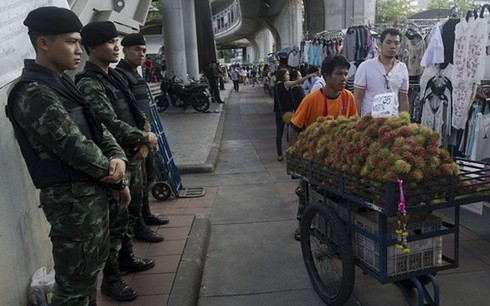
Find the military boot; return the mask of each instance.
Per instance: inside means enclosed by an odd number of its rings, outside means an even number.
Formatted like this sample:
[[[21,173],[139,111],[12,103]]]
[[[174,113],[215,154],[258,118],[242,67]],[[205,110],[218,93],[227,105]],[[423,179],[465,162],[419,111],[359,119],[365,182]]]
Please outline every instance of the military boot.
[[[147,194],[143,196],[142,203],[142,207],[141,212],[143,220],[146,225],[164,225],[169,223],[169,219],[164,217],[165,216],[157,215],[151,213],[149,205],[149,199],[148,194]]]
[[[123,245],[119,253],[119,258],[118,256],[119,264],[119,268],[121,275],[125,275],[130,273],[134,273],[149,270],[155,266],[154,260],[150,258],[139,258],[135,256],[132,250],[132,244],[128,247],[128,243],[123,241]]]
[[[157,242],[162,242],[164,239],[164,237],[156,232],[152,230],[142,222],[141,221],[137,221],[137,223],[134,228],[134,239],[143,241],[156,243]]]
[[[104,275],[101,286],[101,293],[117,301],[122,301],[120,302],[129,301],[134,301],[137,297],[137,292],[126,284],[122,279],[120,274],[106,275]]]

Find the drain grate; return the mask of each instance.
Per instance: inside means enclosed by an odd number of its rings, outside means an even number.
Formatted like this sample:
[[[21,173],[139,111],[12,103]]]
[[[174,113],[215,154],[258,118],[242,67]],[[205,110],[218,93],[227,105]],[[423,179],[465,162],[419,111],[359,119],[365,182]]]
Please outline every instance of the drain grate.
[[[192,188],[184,188],[179,190],[178,193],[178,197],[181,198],[188,198],[201,197],[205,195],[206,191],[204,187],[194,187]]]

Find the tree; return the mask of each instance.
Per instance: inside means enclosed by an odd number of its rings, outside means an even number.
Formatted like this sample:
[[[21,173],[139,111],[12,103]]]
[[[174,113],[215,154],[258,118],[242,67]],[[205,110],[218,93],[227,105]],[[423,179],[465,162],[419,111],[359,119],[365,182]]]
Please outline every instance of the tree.
[[[462,12],[466,12],[469,10],[474,8],[474,1],[472,0],[433,0],[428,4],[427,9],[451,9],[456,5],[459,7]]]
[[[416,9],[411,5],[410,0],[378,0],[376,4],[376,23],[385,23],[398,22],[415,13]]]

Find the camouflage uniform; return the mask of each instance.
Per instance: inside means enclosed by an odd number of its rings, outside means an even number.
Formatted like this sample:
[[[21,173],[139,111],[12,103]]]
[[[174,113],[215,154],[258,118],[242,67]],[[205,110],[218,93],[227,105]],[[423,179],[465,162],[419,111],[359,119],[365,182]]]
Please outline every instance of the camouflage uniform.
[[[87,62],[83,71],[76,76],[77,87],[90,103],[96,112],[98,117],[124,149],[129,160],[126,177],[131,193],[131,202],[128,207],[128,213],[120,212],[116,208],[112,209],[114,217],[111,221],[111,247],[104,271],[104,275],[109,277],[113,274],[116,278],[119,273],[118,268],[118,252],[121,248],[122,239],[130,239],[134,236],[132,230],[141,212],[142,190],[141,159],[136,159],[136,150],[138,146],[148,144],[149,135],[144,129],[148,123],[144,114],[127,95],[129,91],[123,79],[110,67],[108,74],[91,62]],[[128,118],[123,118],[121,111],[122,107],[126,107],[125,114]],[[122,105],[114,106],[118,99],[123,99]],[[113,90],[108,88],[108,83],[110,83]]]
[[[116,70],[121,73],[121,75],[125,77],[129,84],[129,88],[135,96],[137,105],[145,114],[146,118],[151,121],[151,112],[150,107],[149,94],[146,81],[123,59],[116,65]],[[143,200],[142,207],[142,214],[147,216],[151,214],[148,199],[148,192],[149,194],[151,184],[155,181],[156,173],[155,175],[154,152],[149,149],[148,155],[142,166],[142,173],[143,185],[142,196]],[[145,131],[151,131],[151,125],[149,121],[147,126],[145,124]],[[144,225],[143,220],[139,220],[137,226],[141,226]]]
[[[40,189],[40,204],[51,227],[50,235],[52,243],[56,280],[53,290],[52,305],[80,305],[95,304],[96,279],[104,264],[108,253],[109,240],[108,225],[108,201],[112,198],[109,187],[98,180],[108,174],[109,158],[117,158],[126,160],[125,154],[113,138],[97,120],[69,77],[64,75],[60,78],[57,74],[31,60],[26,60],[22,76],[10,94],[7,109],[7,114],[13,125],[23,155],[36,188]]]

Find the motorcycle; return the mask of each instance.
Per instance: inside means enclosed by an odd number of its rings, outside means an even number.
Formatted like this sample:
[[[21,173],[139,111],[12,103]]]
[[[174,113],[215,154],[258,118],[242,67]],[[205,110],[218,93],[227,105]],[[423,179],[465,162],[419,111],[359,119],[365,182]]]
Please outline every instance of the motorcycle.
[[[171,105],[175,107],[182,108],[184,112],[191,105],[197,112],[206,112],[210,106],[210,97],[208,93],[207,86],[206,84],[191,83],[186,85],[180,82],[178,82],[174,79],[164,79],[160,86],[161,94],[155,98],[158,111],[163,112]]]

